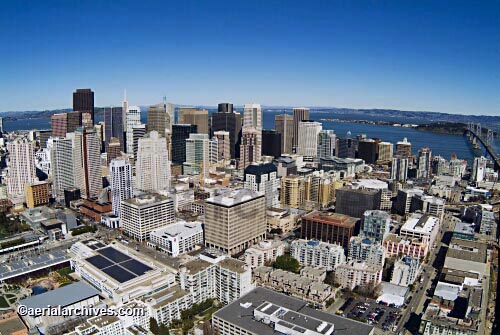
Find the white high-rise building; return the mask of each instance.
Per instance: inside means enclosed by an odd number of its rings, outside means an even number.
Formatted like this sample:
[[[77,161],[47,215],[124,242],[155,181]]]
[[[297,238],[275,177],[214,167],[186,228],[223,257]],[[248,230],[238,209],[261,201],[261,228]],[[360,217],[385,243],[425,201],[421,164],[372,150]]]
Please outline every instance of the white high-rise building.
[[[100,155],[101,147],[96,133],[94,129],[86,128],[78,128],[74,135],[73,157],[75,178],[75,186],[80,189],[82,198],[90,198],[97,197],[102,189],[102,173],[100,163]]]
[[[146,192],[158,192],[170,189],[170,166],[169,155],[165,138],[161,137],[157,131],[152,131],[144,137],[138,140],[138,144],[136,164],[136,189]]]
[[[322,267],[329,271],[333,271],[341,264],[345,263],[346,260],[343,247],[341,245],[333,244],[312,240],[309,241],[305,240],[294,240],[290,245],[290,255],[299,261],[300,264],[304,266]]]
[[[372,266],[383,267],[385,260],[386,250],[381,244],[367,238],[360,236],[352,236],[349,243],[348,258],[350,260],[361,262],[365,262],[367,264]]]
[[[121,213],[121,201],[129,199],[133,197],[133,188],[132,171],[132,167],[130,163],[123,159],[115,159],[110,162],[109,168],[110,186],[111,192],[112,206],[113,214],[120,217]]]
[[[485,172],[488,160],[486,157],[482,156],[480,157],[475,157],[474,160],[472,169],[471,176],[472,181],[479,182],[483,181],[485,176]]]
[[[126,117],[126,153],[130,154],[134,154],[134,142],[133,131],[134,127],[141,126],[141,119],[140,121],[141,114],[141,109],[137,106],[131,106],[127,108]]]
[[[299,121],[298,132],[297,154],[308,157],[316,157],[318,153],[318,136],[322,129],[322,124],[318,122],[314,121],[304,121],[300,122]]]
[[[203,178],[207,178],[208,174],[210,162],[210,144],[209,138],[207,134],[195,134],[191,133],[186,141],[186,161],[183,165],[184,170],[184,174],[193,175],[199,174],[201,170],[203,173]]]
[[[262,109],[260,104],[245,104],[243,114],[243,128],[255,128],[257,137],[256,141],[255,154],[255,160],[256,162],[260,161],[262,153],[262,136],[263,122]]]
[[[279,197],[279,191],[280,181],[277,175],[277,169],[275,165],[271,163],[259,164],[261,165],[253,164],[249,165],[244,171],[244,188],[265,194],[266,200],[266,207],[279,208],[280,204]]]
[[[431,174],[431,169],[432,153],[430,149],[426,147],[424,147],[419,150],[418,154],[417,165],[417,177],[420,178],[429,178]]]
[[[391,174],[391,179],[397,181],[402,182],[406,182],[408,175],[408,158],[403,156],[396,156],[392,159]]]
[[[51,146],[50,154],[51,166],[51,174],[53,182],[53,196],[59,201],[64,200],[64,190],[75,186],[73,158],[73,133],[69,133],[67,134],[72,137],[62,138],[49,138],[48,145]]]
[[[25,185],[30,184],[38,180],[36,175],[35,162],[34,146],[32,142],[25,138],[18,138],[13,141],[7,143],[7,149],[9,153],[8,170],[8,174],[6,178],[7,190],[9,199],[15,204],[22,203],[25,197]]]
[[[317,156],[320,158],[329,158],[335,155],[336,140],[336,136],[333,131],[334,130],[321,130],[318,136],[318,145]]]

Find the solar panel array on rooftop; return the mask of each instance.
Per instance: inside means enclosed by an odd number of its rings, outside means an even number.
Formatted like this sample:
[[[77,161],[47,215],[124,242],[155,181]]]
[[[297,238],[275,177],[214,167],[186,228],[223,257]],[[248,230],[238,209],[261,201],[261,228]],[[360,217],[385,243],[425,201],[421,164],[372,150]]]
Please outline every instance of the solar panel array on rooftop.
[[[96,251],[100,254],[88,258],[85,260],[109,276],[121,283],[126,282],[144,274],[146,272],[153,269],[152,268],[143,263],[136,260],[111,247],[107,247]]]

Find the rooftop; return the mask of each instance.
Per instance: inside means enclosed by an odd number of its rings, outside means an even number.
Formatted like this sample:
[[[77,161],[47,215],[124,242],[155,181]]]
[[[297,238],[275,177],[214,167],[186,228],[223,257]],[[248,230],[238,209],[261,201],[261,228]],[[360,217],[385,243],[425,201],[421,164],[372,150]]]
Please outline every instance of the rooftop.
[[[349,228],[353,228],[358,220],[358,218],[354,218],[344,214],[328,212],[326,211],[315,211],[307,215],[303,218],[309,220],[319,221],[323,223],[341,226]]]
[[[258,287],[247,294],[218,311],[214,313],[214,317],[225,320],[238,327],[260,335],[272,335],[276,334],[275,328],[276,326],[270,323],[266,324],[265,318],[260,322],[253,316],[270,316],[276,320],[277,325],[303,333],[307,330],[313,334],[324,334],[334,326],[336,335],[366,335],[371,334],[373,327],[366,324],[323,312],[307,307],[307,303],[301,300],[261,287]]]
[[[157,203],[169,200],[171,198],[155,193],[144,193],[146,194],[139,195],[133,198],[125,200],[125,202],[138,208],[147,207]]]
[[[100,293],[94,288],[82,282],[76,282],[44,293],[26,298],[20,301],[20,305],[23,305],[29,308],[41,308],[49,306],[59,306],[64,307],[97,295]]]
[[[401,229],[403,230],[414,231],[422,233],[431,233],[438,224],[439,226],[439,218],[429,215],[417,213],[413,213],[403,225]]]
[[[183,238],[191,236],[196,233],[203,230],[202,223],[197,221],[189,222],[184,221],[180,221],[151,231],[152,235],[160,236],[166,238],[170,238],[174,237]]]
[[[209,203],[226,207],[231,207],[259,198],[263,198],[264,195],[248,189],[238,189],[234,190],[224,190],[219,194],[206,199],[206,202]]]

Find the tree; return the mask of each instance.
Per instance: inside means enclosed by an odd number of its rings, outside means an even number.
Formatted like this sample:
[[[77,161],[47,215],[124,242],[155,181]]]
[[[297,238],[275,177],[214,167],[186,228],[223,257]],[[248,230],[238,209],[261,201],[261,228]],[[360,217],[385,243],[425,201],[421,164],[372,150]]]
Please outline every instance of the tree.
[[[159,327],[159,334],[162,335],[170,335],[169,330],[167,326],[163,324],[160,324]]]
[[[291,272],[298,273],[300,269],[300,264],[297,259],[296,259],[289,255],[283,255],[277,257],[275,262],[274,264],[274,268],[276,269],[280,269]]]
[[[161,335],[160,330],[160,328],[155,318],[150,317],[149,327],[151,332],[155,335]]]

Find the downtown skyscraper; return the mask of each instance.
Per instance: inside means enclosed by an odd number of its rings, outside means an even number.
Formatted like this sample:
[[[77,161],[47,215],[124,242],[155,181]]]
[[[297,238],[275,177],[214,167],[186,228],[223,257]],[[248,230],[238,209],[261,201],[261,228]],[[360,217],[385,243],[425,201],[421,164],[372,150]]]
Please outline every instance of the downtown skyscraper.
[[[130,154],[134,154],[134,128],[141,126],[141,112],[140,107],[136,106],[129,106],[126,115],[126,153]]]
[[[74,134],[70,132],[66,138],[54,137],[49,139],[48,141],[51,148],[50,152],[51,170],[51,176],[53,183],[53,196],[59,201],[64,200],[64,190],[75,186],[73,155],[73,140]]]
[[[298,146],[299,140],[299,126],[300,122],[309,120],[309,112],[310,112],[308,108],[300,107],[295,107],[297,108],[293,108],[293,151],[294,149],[295,151]]]
[[[239,150],[240,140],[242,125],[242,121],[241,114],[233,112],[233,105],[230,103],[220,103],[218,106],[218,112],[212,114],[212,133],[215,133],[217,131],[225,131],[229,132],[230,143],[230,147],[231,159],[239,157]]]
[[[74,164],[75,186],[80,189],[83,198],[93,198],[98,196],[102,189],[102,173],[100,163],[100,144],[95,129],[81,127],[74,134],[73,158]]]
[[[255,129],[256,133],[255,150],[254,148],[255,155],[253,161],[257,162],[260,161],[262,153],[262,130],[263,128],[262,109],[260,104],[245,104],[243,108],[243,129],[248,129],[252,128]],[[242,138],[243,136],[243,130],[242,132]]]
[[[6,178],[7,190],[9,198],[14,204],[18,204],[24,202],[25,186],[38,180],[36,175],[34,147],[33,143],[26,138],[17,138],[7,144],[7,149],[9,153],[8,172]]]
[[[172,126],[174,122],[174,105],[167,102],[165,97],[163,102],[149,107],[147,115],[147,125],[148,131],[154,131],[158,132],[161,136],[165,137],[170,135],[172,131]],[[129,127],[128,122],[126,127]]]
[[[293,116],[287,114],[275,115],[275,128],[277,132],[281,134],[281,149],[282,153],[290,154],[293,153],[293,144],[294,124],[294,120]]]
[[[134,194],[133,190],[132,167],[130,163],[123,159],[115,159],[110,162],[109,168],[109,173],[110,185],[112,204],[112,210],[114,215],[120,217],[121,213],[121,201],[133,198]]]
[[[169,155],[165,138],[160,136],[160,134],[156,131],[151,131],[144,137],[138,140],[138,146],[136,162],[136,188],[141,191],[146,192],[156,192],[168,190],[170,186],[170,166]]]
[[[122,152],[124,149],[124,124],[122,107],[108,107],[104,109],[104,116],[105,130],[104,134],[106,146],[106,152],[111,141],[111,138],[116,138],[120,140],[121,148]]]
[[[73,94],[73,111],[80,112],[82,116],[85,113],[89,114],[92,124],[95,120],[94,115],[94,92],[90,89],[77,89]]]

